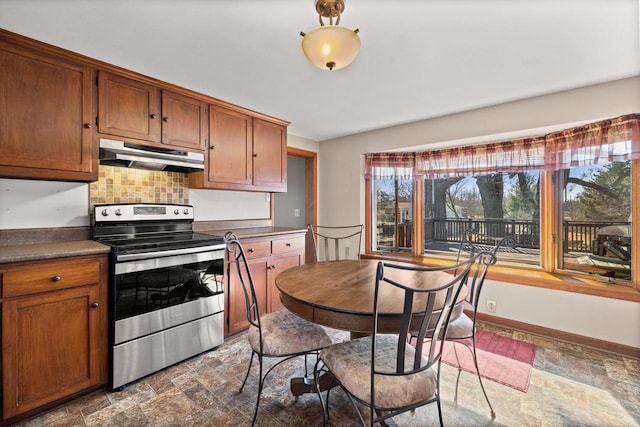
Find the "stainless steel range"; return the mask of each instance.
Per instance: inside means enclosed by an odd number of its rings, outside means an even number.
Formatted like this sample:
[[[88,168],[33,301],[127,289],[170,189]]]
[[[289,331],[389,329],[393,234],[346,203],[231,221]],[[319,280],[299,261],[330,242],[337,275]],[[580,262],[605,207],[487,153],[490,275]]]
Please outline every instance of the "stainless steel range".
[[[114,204],[94,206],[92,231],[94,240],[111,246],[110,305],[110,388],[116,388],[222,344],[224,339],[224,318],[223,270],[225,249],[223,237],[194,232],[192,227],[194,215],[193,206],[168,204]]]

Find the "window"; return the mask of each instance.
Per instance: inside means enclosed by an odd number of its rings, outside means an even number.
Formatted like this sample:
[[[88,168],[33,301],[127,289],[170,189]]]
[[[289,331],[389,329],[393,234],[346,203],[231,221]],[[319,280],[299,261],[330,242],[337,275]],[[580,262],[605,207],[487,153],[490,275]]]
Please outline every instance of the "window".
[[[393,177],[375,179],[373,183],[375,206],[373,210],[373,221],[376,225],[376,237],[373,250],[383,252],[412,252],[413,224],[412,218],[413,210],[413,179]]]
[[[500,259],[513,262],[540,265],[540,175],[538,171],[506,172],[443,179],[429,179],[425,181],[424,234],[424,254],[455,253],[466,230],[473,230],[483,237],[479,244],[491,245],[505,236],[512,236],[515,241],[515,247],[505,247],[498,254]]]
[[[514,238],[515,246],[502,249],[498,254],[500,262],[514,268],[536,268],[549,273],[586,274],[603,281],[640,289],[640,277],[635,276],[632,267],[634,258],[633,242],[637,235],[632,219],[640,210],[632,195],[640,193],[640,114],[634,114],[607,120],[538,137],[483,145],[417,153],[368,153],[365,158],[365,177],[368,184],[367,204],[370,214],[367,253],[389,252],[416,257],[452,257],[465,230],[472,229],[487,237],[487,245],[507,235]]]
[[[562,194],[562,216],[560,233],[562,244],[560,268],[603,275],[612,278],[631,279],[631,226],[632,220],[631,161],[624,161],[565,169],[558,172],[557,188]]]

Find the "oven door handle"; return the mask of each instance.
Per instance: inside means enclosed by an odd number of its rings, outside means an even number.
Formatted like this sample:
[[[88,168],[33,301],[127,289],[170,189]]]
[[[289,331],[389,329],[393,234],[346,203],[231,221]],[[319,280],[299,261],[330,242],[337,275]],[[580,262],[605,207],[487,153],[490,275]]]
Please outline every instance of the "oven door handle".
[[[114,263],[114,273],[117,277],[119,275],[177,266],[182,266],[195,263],[212,261],[218,259],[223,259],[225,255],[225,249],[218,249],[208,251],[192,253],[182,253],[171,256],[162,256],[153,258],[132,260]]]
[[[126,254],[116,254],[116,261],[120,262],[149,259],[179,255],[191,254],[195,253],[213,251],[226,249],[224,244],[216,244],[218,245],[203,246],[188,248],[168,250],[157,251]]]

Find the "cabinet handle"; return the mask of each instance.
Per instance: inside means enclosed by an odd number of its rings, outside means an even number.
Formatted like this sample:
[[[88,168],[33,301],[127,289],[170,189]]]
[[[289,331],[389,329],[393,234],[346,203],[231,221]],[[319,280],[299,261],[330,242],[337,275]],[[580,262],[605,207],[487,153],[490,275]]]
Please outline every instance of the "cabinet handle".
[[[60,281],[61,279],[61,277],[57,275],[55,277],[54,275],[51,279],[52,282],[56,282],[56,283]]]
[[[89,129],[92,127],[91,123],[85,123],[84,126],[84,128]]]
[[[254,156],[252,157],[257,158],[258,156],[258,154],[256,153],[252,155]]]
[[[169,117],[163,117],[163,121],[166,122],[170,121],[169,120]]]
[[[276,266],[275,265],[271,265],[267,268],[271,269],[271,270],[276,268]]]
[[[157,115],[155,114],[151,114],[150,117],[152,119],[156,119],[157,117]]]
[[[211,145],[210,148],[210,150],[214,150],[215,149],[215,145]]]
[[[286,243],[287,248],[288,247],[291,247],[291,243]]]
[[[254,251],[254,249],[253,248],[249,248],[248,251],[248,252],[253,253]]]
[[[91,304],[91,308],[95,308],[94,309],[99,307],[99,303],[98,302],[94,302]]]

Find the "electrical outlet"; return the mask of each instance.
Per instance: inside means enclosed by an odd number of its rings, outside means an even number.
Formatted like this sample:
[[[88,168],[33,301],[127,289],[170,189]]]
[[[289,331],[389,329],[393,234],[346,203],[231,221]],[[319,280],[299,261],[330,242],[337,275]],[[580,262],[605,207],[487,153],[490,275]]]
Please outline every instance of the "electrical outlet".
[[[294,217],[300,217],[301,213],[300,209],[296,208],[295,210],[294,208]]]
[[[488,312],[493,313],[495,313],[497,309],[497,302],[494,300],[489,300],[489,298],[486,302],[486,307]]]

